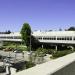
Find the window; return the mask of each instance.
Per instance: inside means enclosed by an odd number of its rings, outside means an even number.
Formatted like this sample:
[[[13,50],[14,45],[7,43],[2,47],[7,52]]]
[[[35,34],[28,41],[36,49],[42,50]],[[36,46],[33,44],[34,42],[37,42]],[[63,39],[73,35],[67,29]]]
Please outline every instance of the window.
[[[68,38],[71,40],[72,40],[72,37]]]
[[[42,37],[37,37],[38,40],[42,40]]]
[[[17,39],[21,39],[21,37],[19,36],[15,36],[12,38]]]
[[[54,37],[44,37],[43,40],[56,40],[56,38]]]
[[[62,40],[62,38],[61,37],[57,37],[57,40]]]
[[[75,36],[74,39],[75,41]]]

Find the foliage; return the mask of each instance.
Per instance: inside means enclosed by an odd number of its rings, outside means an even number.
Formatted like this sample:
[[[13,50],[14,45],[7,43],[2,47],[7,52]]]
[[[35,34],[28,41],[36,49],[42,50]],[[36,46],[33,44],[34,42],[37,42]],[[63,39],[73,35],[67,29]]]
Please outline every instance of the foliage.
[[[74,52],[70,50],[65,50],[63,51],[56,51],[56,52],[52,54],[52,57],[56,58],[61,57],[68,54]]]
[[[9,29],[8,31],[2,32],[0,32],[0,34],[10,34],[11,32]]]
[[[52,54],[56,51],[52,49],[39,48],[38,49],[37,48],[35,52],[36,56],[45,56],[47,54]]]
[[[29,61],[24,61],[26,62],[22,62],[14,64],[13,63],[13,67],[17,69],[17,71],[21,71],[32,67],[36,65],[35,64]]]
[[[39,49],[36,49],[35,53],[34,51],[33,59],[32,59],[35,64],[40,64],[44,62],[44,56],[46,56],[46,54],[51,54],[55,51],[53,50],[52,50],[41,48],[37,48]]]
[[[70,31],[75,31],[75,27],[71,27],[67,30]]]
[[[26,62],[26,69],[32,67],[36,65],[34,63],[29,61],[30,62]]]
[[[35,51],[35,55],[39,57],[42,57],[46,55],[46,49],[40,48],[39,48]]]
[[[23,25],[20,33],[21,33],[21,37],[23,41],[26,45],[27,46],[31,45],[30,44],[30,40],[31,32],[31,28],[29,24],[28,23],[24,23]]]
[[[7,46],[14,45],[20,45],[20,42],[8,41],[7,42],[3,42],[3,46]]]
[[[45,53],[47,54],[51,54],[55,52],[57,50],[53,49],[46,49]]]
[[[19,46],[16,48],[21,51],[26,51],[27,49],[27,47]]]
[[[11,44],[9,45],[0,47],[1,51],[3,49],[9,49],[9,47],[12,51],[13,50],[17,49],[21,51],[26,51],[27,49],[27,47],[23,45],[19,45]]]
[[[31,50],[34,50],[39,47],[40,43],[39,45],[39,42],[35,37],[31,35],[31,28],[29,24],[28,23],[24,23],[23,25],[20,33],[21,33],[21,37],[24,44],[26,44],[27,47],[30,48],[30,42],[31,44]],[[31,39],[31,43],[30,41]],[[28,50],[29,50],[29,49],[28,48]]]
[[[12,32],[9,30],[4,33],[6,34],[10,34]]]
[[[34,51],[40,46],[40,44],[38,40],[33,36],[31,34],[31,50]]]

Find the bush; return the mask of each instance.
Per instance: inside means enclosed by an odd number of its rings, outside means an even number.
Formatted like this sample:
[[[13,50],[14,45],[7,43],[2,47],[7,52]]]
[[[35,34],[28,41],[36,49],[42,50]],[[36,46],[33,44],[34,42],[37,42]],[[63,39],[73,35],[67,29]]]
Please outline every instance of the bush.
[[[14,64],[13,65],[12,67],[16,68],[18,73],[19,70],[20,71],[30,68],[34,66],[35,66],[35,64],[29,61],[24,61],[26,62],[22,62]]]
[[[16,48],[19,49],[21,51],[26,51],[28,49],[25,47],[20,47],[22,46]]]
[[[34,63],[29,61],[30,62],[26,62],[26,69],[30,68],[36,65]]]
[[[55,50],[51,49],[46,49],[46,54],[53,54]]]
[[[1,45],[0,50],[3,50],[5,48],[2,46]]]
[[[10,44],[12,45],[6,46],[1,47],[6,51],[14,51],[16,49],[23,51],[27,50],[27,47],[23,45],[16,45]]]
[[[45,56],[47,54],[52,54],[56,51],[52,49],[49,49],[39,48],[35,51],[36,55],[41,56]]]
[[[35,55],[41,57],[45,56],[46,54],[46,49],[40,48],[39,48],[35,51]]]
[[[68,54],[74,52],[70,50],[66,50],[64,51],[58,51],[52,54],[52,57],[56,58],[61,57]]]

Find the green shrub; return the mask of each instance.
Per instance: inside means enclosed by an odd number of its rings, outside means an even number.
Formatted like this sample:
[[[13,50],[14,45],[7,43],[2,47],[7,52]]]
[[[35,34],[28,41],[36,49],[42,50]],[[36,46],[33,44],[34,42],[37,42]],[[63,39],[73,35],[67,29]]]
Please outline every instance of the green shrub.
[[[25,47],[20,47],[22,46],[16,48],[22,51],[26,51],[28,49]]]
[[[34,66],[36,65],[32,62],[28,61],[27,63],[26,61],[26,69],[29,68],[33,67]]]
[[[68,54],[74,52],[70,50],[66,50],[64,51],[58,51],[52,54],[52,57],[56,58],[61,57]]]
[[[20,62],[15,64],[14,63],[12,67],[16,68],[18,73],[19,70],[20,71],[30,68],[34,66],[35,66],[35,64],[29,61],[24,61],[26,62]]]
[[[40,48],[38,48],[35,52],[36,56],[42,57],[46,55],[46,49]]]
[[[52,54],[56,51],[52,49],[49,49],[39,48],[37,49],[36,49],[35,53],[37,54],[35,55],[41,56],[45,56],[47,54]]]
[[[9,50],[9,48],[13,50],[17,49],[23,51],[27,50],[27,47],[22,45],[15,45],[11,44],[7,46],[2,46],[1,49],[5,49],[8,48]]]
[[[45,53],[46,51],[46,54],[53,54],[55,50],[51,49],[46,49]]]
[[[0,50],[3,50],[5,48],[2,46],[1,45]]]

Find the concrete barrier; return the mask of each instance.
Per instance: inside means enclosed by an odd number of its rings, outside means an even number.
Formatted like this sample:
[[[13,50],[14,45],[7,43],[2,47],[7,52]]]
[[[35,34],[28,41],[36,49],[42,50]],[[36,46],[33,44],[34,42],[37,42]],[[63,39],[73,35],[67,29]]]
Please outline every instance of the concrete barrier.
[[[65,56],[59,58],[45,63],[38,65],[37,65],[34,67],[30,68],[26,70],[24,70],[15,74],[16,75],[75,75],[75,53],[71,53],[73,54],[69,54]]]

